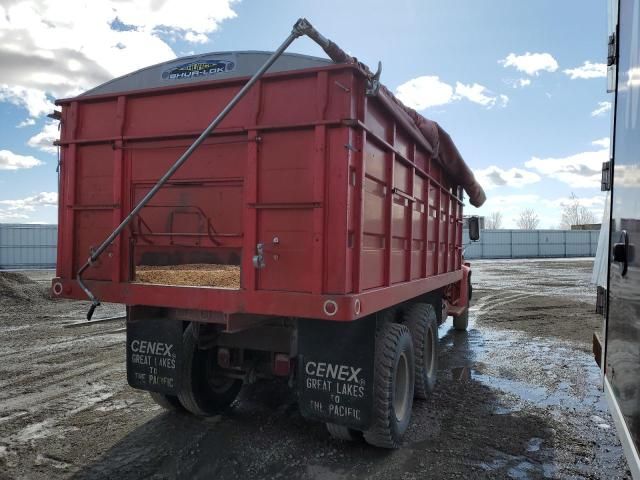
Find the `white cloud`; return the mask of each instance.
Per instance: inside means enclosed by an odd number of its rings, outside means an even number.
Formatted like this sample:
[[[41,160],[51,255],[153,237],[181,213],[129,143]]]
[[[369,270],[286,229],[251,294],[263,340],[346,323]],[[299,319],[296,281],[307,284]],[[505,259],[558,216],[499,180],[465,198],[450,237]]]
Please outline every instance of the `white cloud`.
[[[32,168],[43,164],[44,163],[34,157],[16,154],[8,150],[0,150],[0,170],[15,170]]]
[[[442,81],[436,76],[421,76],[410,80],[397,87],[395,94],[404,104],[417,110],[422,110],[432,107],[441,106],[455,101],[464,99],[483,106],[487,108],[491,108],[497,105],[505,106],[509,100],[506,95],[495,95],[487,88],[477,83],[466,85],[456,81],[455,88],[447,83]]]
[[[444,105],[454,100],[454,90],[452,86],[440,80],[438,76],[421,76],[410,80],[397,87],[396,92],[396,96],[406,105],[417,110],[422,110],[431,107]]]
[[[164,29],[182,35],[191,32],[195,34],[207,34],[217,30],[219,23],[223,20],[233,18],[237,16],[231,7],[233,1],[223,0],[210,0],[206,2],[199,1],[169,0],[160,1],[156,0],[137,0],[133,1],[111,0],[110,6],[124,24],[133,25],[147,31],[153,31],[159,29]]]
[[[36,207],[47,206],[57,206],[58,198],[58,194],[55,192],[42,192],[33,196],[14,200],[0,200],[0,205],[6,205],[8,211],[34,211]]]
[[[584,207],[597,211],[601,214],[605,201],[605,194],[588,197],[581,197],[577,198],[579,204]],[[567,205],[574,203],[575,199],[569,196],[563,197],[552,199],[540,200],[546,205],[553,208],[561,208]]]
[[[53,142],[59,138],[58,122],[48,122],[43,127],[42,131],[30,138],[27,143],[30,147],[36,148],[48,153],[55,154],[57,153],[57,147],[53,145]]]
[[[542,71],[555,72],[558,68],[558,64],[554,57],[548,53],[533,53],[527,52],[522,55],[517,55],[511,52],[505,59],[498,61],[505,67],[514,67],[519,71],[531,76],[537,76]]]
[[[573,198],[569,196],[552,199],[542,199],[541,204],[547,207],[552,211],[557,212],[561,215],[565,206],[573,205],[576,201],[580,206],[590,211],[594,216],[595,222],[600,222],[603,217],[605,202],[605,195],[601,194],[590,197],[575,197]]]
[[[503,215],[504,228],[516,228],[515,221],[519,213],[526,208],[532,208],[538,211],[537,206],[539,206],[540,196],[536,194],[516,194],[512,195],[488,195],[487,200],[479,210],[472,207],[469,208],[470,211],[465,213],[470,214],[488,216],[493,212],[498,211]]]
[[[637,165],[617,165],[614,178],[614,183],[616,187],[628,187],[637,189],[640,185],[640,167]],[[629,208],[634,208],[631,204]]]
[[[34,125],[36,123],[34,118],[28,118],[23,121],[19,123],[16,127],[17,128],[21,128]]]
[[[0,208],[0,222],[5,222],[28,223],[24,221],[30,217],[26,214],[14,212],[10,212]]]
[[[185,40],[192,43],[205,43],[208,41],[208,37],[206,34],[202,33],[195,33],[190,31],[185,34]]]
[[[501,186],[514,187],[522,187],[529,184],[535,183],[540,181],[540,176],[533,172],[517,168],[512,168],[505,170],[496,166],[491,166],[484,169],[474,171],[475,177],[485,189],[490,189]]]
[[[599,146],[600,150],[580,152],[566,157],[552,158],[543,158],[533,157],[525,163],[526,167],[534,169],[539,173],[546,176],[563,182],[574,188],[582,188],[599,187],[601,180],[601,173],[602,163],[609,159],[608,139],[603,139],[592,142],[595,146]]]
[[[518,209],[522,206],[533,206],[540,200],[540,196],[536,194],[516,194],[512,195],[493,195],[489,196],[485,205],[483,205],[483,209],[495,210],[512,209]]]
[[[508,78],[503,80],[504,83],[509,86],[515,89],[520,88],[522,88],[531,85],[532,81],[528,78],[520,78],[516,79],[510,78]]]
[[[481,213],[487,215],[491,212],[496,211],[500,211],[506,219],[525,208],[532,208],[538,205],[541,197],[536,194],[515,194],[513,195],[489,195],[484,205],[479,209]]]
[[[581,66],[570,69],[565,69],[564,72],[567,75],[572,79],[586,79],[599,78],[606,77],[607,73],[607,69],[606,64],[602,63],[593,63],[589,61],[585,61]]]
[[[0,84],[0,102],[8,102],[26,109],[31,117],[36,117],[50,113],[54,110],[54,105],[47,97],[46,93],[39,89],[14,85],[10,86],[6,84]],[[0,45],[0,52],[2,47]],[[2,58],[0,53],[0,59]]]
[[[42,207],[53,207],[57,206],[58,196],[57,192],[42,192],[35,195],[21,199],[9,200],[0,200],[0,222],[14,222],[27,223],[31,219],[30,215],[38,209]]]
[[[531,80],[526,78],[521,78],[517,80],[517,86],[522,87],[528,86],[531,84]]]
[[[626,73],[627,79],[627,85],[625,85],[629,88],[636,87],[640,84],[640,68],[635,67],[637,68],[633,68],[629,69]]]
[[[495,96],[485,87],[479,84],[475,83],[472,85],[465,85],[459,82],[456,82],[455,92],[455,96],[459,98],[464,98],[472,102],[486,107],[491,108],[497,104],[504,106],[508,103],[508,97],[505,95]]]
[[[604,149],[609,149],[610,145],[610,137],[603,137],[603,138],[590,142],[593,144],[591,145],[599,146]]]
[[[469,214],[489,216],[493,212],[498,211],[502,213],[504,222],[503,228],[517,228],[516,221],[521,211],[525,209],[533,209],[540,219],[540,228],[557,228],[561,221],[562,207],[570,202],[570,197],[549,198],[536,194],[492,195],[488,196],[486,203],[479,210],[469,206]],[[604,195],[595,195],[591,197],[579,197],[580,204],[594,213],[596,219],[602,218],[604,203]]]
[[[598,107],[590,113],[592,117],[598,116],[601,116],[612,109],[612,103],[608,101],[600,101],[602,102],[598,102]]]
[[[0,63],[3,67],[2,84],[0,88],[0,101],[8,101],[25,107],[33,118],[51,111],[50,97],[72,96],[115,77],[145,66],[174,58],[176,54],[162,36],[184,39],[189,42],[202,43],[224,20],[235,17],[232,7],[234,0],[187,1],[183,0],[105,0],[98,2],[87,2],[83,0],[13,0],[0,7]]]

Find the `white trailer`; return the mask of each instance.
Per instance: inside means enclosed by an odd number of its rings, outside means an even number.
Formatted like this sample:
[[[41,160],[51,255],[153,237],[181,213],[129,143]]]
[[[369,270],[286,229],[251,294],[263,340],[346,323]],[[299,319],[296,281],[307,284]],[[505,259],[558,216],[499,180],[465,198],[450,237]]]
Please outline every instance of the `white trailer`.
[[[599,303],[604,315],[603,335],[594,337],[594,352],[602,370],[605,394],[634,479],[640,479],[640,320],[640,251],[636,256],[635,247],[640,245],[640,0],[610,0],[610,27],[608,66],[608,90],[615,95],[612,121],[611,158],[603,167],[602,190],[607,190],[609,200],[603,221],[603,230],[594,267],[594,280],[600,287]]]

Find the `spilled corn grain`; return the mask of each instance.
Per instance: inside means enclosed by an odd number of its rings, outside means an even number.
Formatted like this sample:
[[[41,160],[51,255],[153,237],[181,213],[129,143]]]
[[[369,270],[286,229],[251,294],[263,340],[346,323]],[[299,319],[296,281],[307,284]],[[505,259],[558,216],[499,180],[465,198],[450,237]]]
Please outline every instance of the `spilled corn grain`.
[[[141,265],[136,267],[136,281],[143,283],[171,285],[192,286],[203,286],[236,289],[240,289],[240,267],[235,265],[201,264],[186,264],[182,265],[148,266]]]

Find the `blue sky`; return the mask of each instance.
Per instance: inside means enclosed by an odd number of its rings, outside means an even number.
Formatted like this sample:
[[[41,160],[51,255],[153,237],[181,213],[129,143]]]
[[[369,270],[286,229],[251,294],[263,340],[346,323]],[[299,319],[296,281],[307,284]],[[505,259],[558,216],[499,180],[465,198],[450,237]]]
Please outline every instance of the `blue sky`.
[[[54,98],[73,95],[129,71],[181,55],[220,50],[273,49],[280,44],[297,18],[304,15],[325,35],[372,67],[383,61],[383,83],[427,117],[439,122],[450,134],[487,191],[488,203],[479,210],[468,208],[467,213],[488,214],[497,210],[503,214],[503,227],[513,227],[520,210],[531,207],[538,213],[541,228],[558,227],[563,204],[572,192],[600,219],[603,203],[599,187],[599,164],[607,158],[610,115],[603,64],[606,56],[607,20],[606,2],[595,0],[553,1],[481,0],[366,2],[322,1],[225,1],[195,2],[168,0],[162,3],[152,0],[133,2],[109,0],[98,2],[39,0],[11,0],[0,7],[0,123],[0,222],[56,222],[55,195],[57,190],[56,153],[49,143],[56,133],[55,124],[45,118]],[[307,39],[300,39],[289,50],[321,56],[319,48]]]

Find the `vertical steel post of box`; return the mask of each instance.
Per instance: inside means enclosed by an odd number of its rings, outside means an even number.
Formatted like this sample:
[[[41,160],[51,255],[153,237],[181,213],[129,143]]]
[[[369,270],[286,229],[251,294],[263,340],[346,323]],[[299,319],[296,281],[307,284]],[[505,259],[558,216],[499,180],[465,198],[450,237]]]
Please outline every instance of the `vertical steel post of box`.
[[[426,170],[427,176],[423,181],[422,186],[422,198],[423,202],[422,204],[424,225],[421,226],[424,237],[423,252],[422,267],[422,273],[421,277],[427,277],[428,273],[428,237],[429,231],[428,227],[429,211],[429,187],[430,183],[429,179],[430,173],[430,164],[428,158],[424,169]],[[414,160],[415,162],[417,148],[417,144],[414,144]]]
[[[257,222],[258,212],[255,206],[258,202],[258,151],[260,139],[260,131],[256,129],[246,131],[248,141],[246,171],[244,185],[244,191],[245,205],[243,209],[243,229],[242,252],[254,251],[258,242]],[[243,255],[241,261],[241,285],[246,290],[252,291],[257,288],[259,271],[254,268],[252,255]],[[261,79],[254,86],[252,92],[254,109],[249,116],[255,126],[260,125],[262,111],[263,83]]]
[[[113,221],[116,226],[121,222],[124,209],[123,202],[123,184],[122,180],[124,173],[124,143],[122,139],[124,135],[126,106],[127,96],[121,95],[117,97],[116,116],[116,128],[120,139],[115,141],[114,147],[113,202]],[[112,266],[112,270],[111,277],[113,282],[121,282],[123,272],[122,265],[123,239],[119,238],[114,241],[114,246],[118,253],[114,256],[117,260]]]
[[[356,133],[356,152],[354,156],[354,163],[356,180],[354,194],[355,192],[354,205],[355,219],[354,226],[354,248],[352,278],[353,280],[353,293],[360,293],[362,290],[362,265],[364,230],[364,190],[366,163],[365,158],[368,141],[366,129],[358,129],[358,133]],[[366,96],[362,96],[357,103],[357,118],[367,118],[368,101]]]
[[[286,39],[279,47],[211,122],[207,127],[132,210],[127,216],[90,256],[86,262],[77,272],[77,282],[92,302],[91,306],[87,315],[87,319],[91,318],[96,307],[100,305],[99,301],[82,281],[82,275],[112,243],[139,212],[155,195],[160,188],[164,185],[210,134],[224,119],[228,114],[246,94],[251,88],[275,62],[296,38],[308,33],[313,34],[312,38],[317,42],[328,41],[323,37],[304,19],[299,19]]]
[[[386,194],[385,198],[384,229],[384,263],[383,267],[384,273],[384,277],[383,286],[390,286],[392,283],[393,225],[394,203],[395,169],[396,156],[393,150],[386,147],[384,155],[385,161],[385,168]],[[394,121],[385,139],[390,145],[395,147],[396,137],[396,125]]]
[[[312,199],[318,206],[312,209],[312,229],[313,235],[311,268],[313,273],[312,293],[319,294],[323,291],[326,279],[323,275],[326,257],[325,252],[326,211],[327,209],[325,200],[329,193],[325,191],[327,168],[327,129],[326,125],[315,125],[314,130],[314,158],[312,167],[313,173]],[[329,101],[328,82],[328,72],[319,72],[316,79],[317,105],[316,115],[319,121],[325,121]]]
[[[448,191],[443,188],[443,193],[444,191],[446,199],[445,208],[445,212],[444,216],[446,224],[445,233],[445,246],[444,269],[444,274],[450,270],[450,264],[451,246],[450,242],[451,232],[451,211],[452,201]]]
[[[408,167],[409,173],[409,182],[407,194],[413,199],[413,201],[406,199],[407,205],[407,209],[405,210],[407,213],[406,235],[408,244],[408,248],[405,246],[404,281],[410,281],[412,277],[412,265],[413,243],[413,218],[415,206],[417,203],[415,199],[414,186],[416,173],[415,164],[415,144],[412,143],[409,152],[409,160],[414,164]]]
[[[441,240],[442,234],[442,190],[438,183],[434,183],[434,188],[437,192],[436,199],[436,217],[435,221],[436,227],[436,244],[435,259],[434,274],[437,275],[442,273],[440,266],[440,258],[442,254],[442,244]]]
[[[62,185],[62,204],[67,207],[62,215],[63,222],[60,226],[59,231],[60,242],[63,252],[61,256],[66,261],[57,266],[58,275],[65,277],[71,277],[73,268],[74,244],[73,235],[75,231],[76,210],[74,209],[76,202],[76,187],[77,155],[78,149],[76,143],[71,143],[67,148],[61,166],[64,172],[64,182]],[[64,131],[65,137],[70,139],[77,138],[78,122],[78,101],[73,101],[66,117],[66,125],[64,125]]]
[[[259,132],[256,130],[250,130],[246,133],[248,138],[246,171],[244,189],[245,205],[243,219],[243,237],[242,247],[244,252],[251,251],[246,249],[255,249],[258,242],[258,238],[257,221],[259,213],[255,206],[258,202],[258,142]],[[256,290],[258,282],[259,270],[254,268],[252,255],[244,254],[241,260],[241,280],[245,289],[252,290]]]
[[[437,276],[438,272],[439,257],[440,217],[439,207],[440,203],[440,192],[436,183],[430,179],[429,184],[429,195],[433,190],[434,194],[433,198],[434,202],[433,208],[434,212],[433,226],[434,228],[433,236],[434,242],[433,240],[432,267],[432,274]],[[434,168],[432,162],[436,161],[432,159],[430,162],[430,169]],[[431,173],[433,174],[432,169]]]

